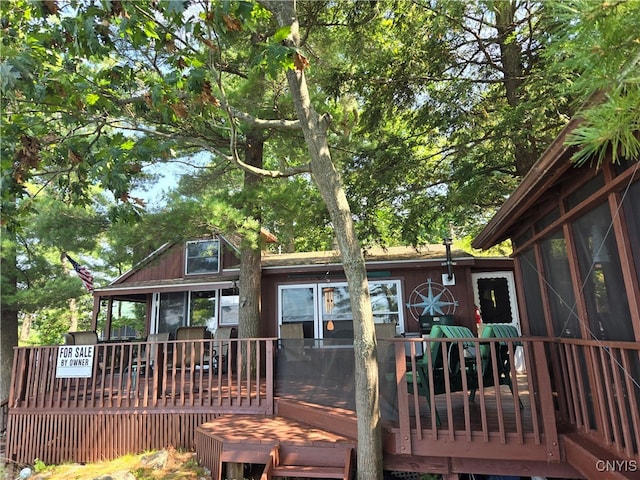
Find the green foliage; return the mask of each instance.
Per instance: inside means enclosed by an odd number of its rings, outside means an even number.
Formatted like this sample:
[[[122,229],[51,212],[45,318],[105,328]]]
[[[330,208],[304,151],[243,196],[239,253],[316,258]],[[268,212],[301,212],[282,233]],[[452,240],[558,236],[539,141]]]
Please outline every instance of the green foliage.
[[[584,111],[582,115],[584,120],[567,138],[566,144],[580,147],[578,151],[573,155],[572,159],[578,166],[588,162],[594,163],[598,166],[603,162],[607,153],[612,153],[612,160],[617,163],[621,159],[640,159],[640,138],[638,134],[640,127],[640,83],[626,87],[624,92],[620,92],[620,87],[606,94],[606,100],[602,104],[593,106]]]
[[[490,5],[483,2],[412,2],[392,5],[370,4],[359,10],[341,4],[326,15],[334,25],[344,24],[331,36],[330,69],[318,79],[339,105],[347,98],[357,99],[357,122],[349,128],[343,128],[344,117],[341,113],[336,117],[350,141],[343,161],[352,207],[360,219],[359,230],[364,238],[414,244],[438,241],[453,228],[460,235],[473,234],[503,201],[567,119],[567,98],[553,94],[554,81],[547,83],[540,51],[545,34],[544,5],[523,1],[514,3],[514,16],[499,19]],[[383,229],[376,215],[382,210],[396,215]]]
[[[637,134],[640,123],[640,55],[638,47],[640,26],[640,1],[593,2],[586,0],[550,2],[547,7],[550,15],[555,20],[555,28],[550,30],[550,40],[546,55],[550,60],[550,70],[555,71],[563,70],[572,72],[571,80],[563,84],[564,91],[582,103],[597,92],[603,93],[603,99],[593,98],[587,103],[580,105],[580,116],[583,120],[579,127],[568,137],[566,144],[579,147],[572,159],[579,165],[586,163],[598,165],[603,161],[607,152],[611,152],[614,163],[623,158],[630,159],[637,158],[640,151],[640,141]]]
[[[424,474],[422,475],[421,476],[421,480],[439,480],[443,477],[441,475],[437,474]]]
[[[37,458],[34,461],[34,469],[35,473],[41,473],[45,471],[49,468],[43,461]]]
[[[283,75],[298,53],[308,59],[312,102],[334,119],[329,132],[333,158],[343,176],[360,238],[367,244],[439,243],[452,233],[464,240],[484,224],[575,110],[596,89],[607,89],[603,104],[583,111],[584,122],[569,141],[581,147],[576,160],[600,162],[607,148],[626,158],[639,155],[637,132],[639,97],[637,64],[638,2],[432,2],[303,2],[298,6],[303,44],[295,51],[283,44],[291,29],[278,27],[268,10],[257,1],[206,2],[196,7],[186,2],[80,2],[71,6],[20,0],[0,3],[1,166],[3,227],[16,235],[17,267],[3,277],[3,302],[12,302],[28,314],[42,307],[57,313],[63,299],[86,298],[78,279],[61,271],[60,250],[99,257],[102,278],[114,278],[164,242],[178,241],[216,232],[238,232],[249,246],[259,246],[258,229],[261,224],[275,234],[283,251],[329,249],[334,236],[327,212],[310,176],[279,178],[245,190],[245,177],[231,162],[231,138],[236,134],[239,159],[256,126],[231,116],[226,107],[268,120],[293,118],[293,108]],[[188,160],[197,155],[205,157],[206,168],[184,181],[168,198],[168,211],[147,213],[130,191],[147,180],[145,165]],[[308,150],[298,131],[262,130],[264,168],[278,171],[308,163]],[[5,288],[15,276],[20,291]],[[505,6],[514,4],[513,18]]]

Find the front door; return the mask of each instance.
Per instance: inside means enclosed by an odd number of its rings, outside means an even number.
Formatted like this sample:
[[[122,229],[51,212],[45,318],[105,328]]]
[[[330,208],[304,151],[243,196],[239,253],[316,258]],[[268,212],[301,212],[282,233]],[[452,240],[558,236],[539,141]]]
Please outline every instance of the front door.
[[[514,278],[513,273],[508,271],[473,273],[472,278],[475,304],[480,310],[483,324],[492,323],[500,323],[513,325],[521,333]],[[515,363],[517,371],[524,371],[525,369],[522,347],[517,347],[515,354]],[[477,332],[481,335],[481,331]]]
[[[516,327],[520,331],[520,325],[513,273],[508,271],[501,271],[497,272],[485,272],[472,274],[472,278],[475,304],[480,310],[483,323],[499,323],[510,324]]]

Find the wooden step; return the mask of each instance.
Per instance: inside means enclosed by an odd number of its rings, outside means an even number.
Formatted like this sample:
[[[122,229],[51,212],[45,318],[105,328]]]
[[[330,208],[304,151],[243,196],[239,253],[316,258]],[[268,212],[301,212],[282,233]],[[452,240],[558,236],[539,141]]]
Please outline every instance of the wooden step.
[[[281,465],[274,468],[272,474],[272,478],[293,477],[317,478],[332,479],[344,479],[344,468],[338,467],[300,466],[302,465]]]
[[[352,476],[353,449],[349,448],[337,450],[333,448],[329,449],[334,451],[334,455],[328,457],[326,453],[327,447],[316,448],[316,450],[326,450],[320,457],[308,454],[315,449],[308,447],[303,450],[292,451],[288,449],[284,449],[279,445],[275,445],[272,449],[260,480],[270,480],[274,478],[318,478],[344,480],[350,480]],[[324,458],[324,463],[317,463],[320,458]]]
[[[295,445],[281,444],[279,447],[279,461],[281,465],[296,465],[314,467],[333,467],[344,468],[345,463],[352,456],[353,447],[348,445],[334,444],[326,444],[304,445]]]

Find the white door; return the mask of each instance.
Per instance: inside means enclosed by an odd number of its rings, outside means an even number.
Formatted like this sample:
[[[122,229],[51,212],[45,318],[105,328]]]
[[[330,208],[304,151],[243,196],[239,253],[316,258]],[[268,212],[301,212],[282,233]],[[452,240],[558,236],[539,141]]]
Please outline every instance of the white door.
[[[500,323],[513,325],[521,333],[514,277],[513,272],[507,271],[472,273],[472,279],[475,305],[480,309],[483,323]],[[517,347],[515,354],[515,363],[517,371],[524,371],[525,369],[522,347]]]
[[[493,272],[472,273],[472,279],[475,305],[479,308],[482,316],[483,323],[499,323],[510,324],[516,327],[521,333],[514,278],[513,272],[505,271],[499,271]]]

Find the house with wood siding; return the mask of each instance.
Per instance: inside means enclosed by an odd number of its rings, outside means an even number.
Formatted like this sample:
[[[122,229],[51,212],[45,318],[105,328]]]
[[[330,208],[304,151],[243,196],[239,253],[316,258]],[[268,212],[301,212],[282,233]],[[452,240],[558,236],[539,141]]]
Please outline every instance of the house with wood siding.
[[[640,406],[640,186],[637,159],[575,169],[564,141],[575,120],[561,133],[474,242],[476,248],[487,248],[507,238],[513,241],[514,259],[478,258],[440,245],[414,249],[370,250],[366,257],[376,327],[385,470],[397,479],[420,473],[436,473],[449,480],[466,475],[602,479],[639,479]],[[166,246],[108,286],[95,290],[94,339],[88,344],[16,348],[7,416],[7,457],[12,463],[90,461],[171,445],[193,449],[216,480],[243,463],[263,465],[263,479],[283,477],[353,478],[357,445],[352,338],[345,277],[336,252],[263,255],[261,338],[233,338],[243,294],[238,290],[239,260],[233,246],[223,236]],[[85,355],[72,374],[66,374],[68,357]],[[136,328],[114,328],[124,310]],[[181,337],[182,331],[199,332],[197,337]],[[484,322],[477,324],[476,306]]]

